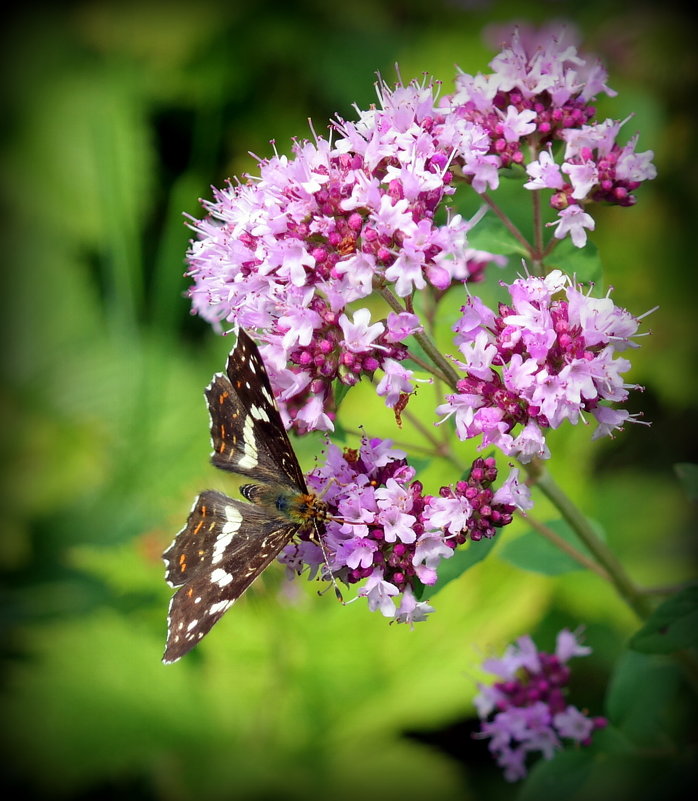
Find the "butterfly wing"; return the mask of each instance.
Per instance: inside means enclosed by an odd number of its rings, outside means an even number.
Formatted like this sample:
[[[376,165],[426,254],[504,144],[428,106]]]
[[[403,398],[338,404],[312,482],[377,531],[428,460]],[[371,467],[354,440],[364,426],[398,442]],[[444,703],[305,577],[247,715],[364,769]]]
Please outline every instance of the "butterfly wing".
[[[216,374],[206,392],[211,423],[212,461],[216,467],[234,472],[263,483],[272,482],[299,492],[307,492],[305,480],[277,408],[266,370],[257,346],[244,330],[240,329],[237,342],[228,359],[226,374]]]
[[[234,500],[219,492],[205,491],[197,498],[185,526],[163,555],[166,565],[166,579],[170,585],[179,588],[170,602],[167,643],[163,661],[167,663],[174,662],[193,648],[280,552],[299,528],[299,523],[269,515],[269,510]]]

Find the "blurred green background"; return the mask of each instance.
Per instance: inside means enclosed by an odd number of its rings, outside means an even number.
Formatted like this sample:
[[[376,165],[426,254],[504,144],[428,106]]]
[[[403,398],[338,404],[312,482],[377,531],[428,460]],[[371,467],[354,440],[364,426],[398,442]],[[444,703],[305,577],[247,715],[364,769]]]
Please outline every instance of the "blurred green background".
[[[343,607],[302,580],[286,586],[281,569],[271,568],[198,649],[172,667],[160,664],[169,596],[159,555],[183,523],[195,494],[206,486],[231,491],[229,480],[208,466],[208,424],[201,390],[221,367],[231,343],[189,314],[183,261],[189,235],[181,213],[199,214],[198,199],[229,177],[255,168],[248,151],[264,156],[307,134],[309,116],[320,133],[334,112],[348,117],[373,101],[376,70],[392,82],[396,62],[405,81],[429,71],[450,90],[456,62],[464,71],[485,71],[494,52],[482,40],[489,23],[567,19],[580,26],[586,48],[602,56],[619,97],[599,102],[599,114],[622,118],[635,111],[625,130],[642,132],[638,150],[654,149],[659,178],[641,189],[635,209],[599,209],[594,235],[616,302],[639,314],[658,303],[630,377],[647,388],[631,402],[654,426],[631,426],[615,440],[591,445],[588,430],[555,431],[553,475],[600,525],[637,583],[666,586],[693,577],[693,514],[675,478],[672,463],[697,460],[692,435],[696,412],[695,127],[696,52],[691,24],[671,3],[555,2],[529,4],[467,0],[173,2],[123,1],[29,6],[6,19],[2,46],[4,239],[2,403],[2,626],[3,786],[12,798],[213,799],[512,798],[481,742],[470,738],[479,661],[526,631],[551,650],[558,627],[584,625],[595,655],[577,662],[573,702],[601,715],[612,667],[637,621],[597,576],[580,572],[546,576],[520,570],[497,552],[435,597],[436,615],[414,629],[391,625],[360,602]],[[417,441],[409,428],[396,433],[390,415],[364,386],[346,399],[350,425],[372,422],[368,433]],[[635,765],[615,777],[618,798],[644,798],[646,779]],[[454,479],[445,464],[431,464],[424,477],[430,491]],[[299,455],[308,470],[320,447],[317,438],[299,442]],[[423,392],[418,402],[428,415],[434,399]],[[551,512],[539,497],[535,513],[543,520]],[[524,532],[520,522],[505,537]]]

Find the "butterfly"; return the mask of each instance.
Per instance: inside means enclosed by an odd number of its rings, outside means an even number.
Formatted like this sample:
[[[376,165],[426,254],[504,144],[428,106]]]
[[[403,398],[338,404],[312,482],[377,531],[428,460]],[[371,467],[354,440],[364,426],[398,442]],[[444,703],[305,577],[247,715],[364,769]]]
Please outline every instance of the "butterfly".
[[[218,491],[206,490],[197,497],[184,527],[164,553],[167,583],[177,589],[169,605],[167,642],[163,662],[174,663],[195,646],[300,530],[314,526],[319,539],[318,527],[328,516],[326,504],[309,490],[275,402],[269,379],[257,346],[245,331],[240,328],[236,344],[229,356],[225,373],[216,373],[205,392],[211,423],[212,463],[218,468],[241,475],[256,482],[242,485],[239,490],[246,501],[235,500]]]

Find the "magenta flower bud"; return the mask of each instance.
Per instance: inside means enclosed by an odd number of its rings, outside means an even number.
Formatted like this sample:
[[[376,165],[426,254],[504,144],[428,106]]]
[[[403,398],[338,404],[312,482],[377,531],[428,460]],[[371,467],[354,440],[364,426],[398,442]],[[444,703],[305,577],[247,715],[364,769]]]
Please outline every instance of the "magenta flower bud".
[[[363,225],[363,220],[362,216],[358,213],[352,213],[348,219],[348,224],[351,229],[356,232],[360,231]]]

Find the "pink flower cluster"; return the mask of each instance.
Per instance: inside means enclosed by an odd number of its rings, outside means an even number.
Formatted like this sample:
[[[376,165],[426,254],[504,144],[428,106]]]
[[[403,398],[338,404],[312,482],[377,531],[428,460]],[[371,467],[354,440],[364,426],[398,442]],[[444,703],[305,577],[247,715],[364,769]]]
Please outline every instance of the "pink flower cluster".
[[[630,367],[630,361],[616,354],[636,345],[631,339],[637,332],[639,319],[615,305],[609,297],[597,299],[583,293],[568,276],[556,269],[544,278],[532,277],[522,278],[507,286],[511,297],[511,305],[500,304],[497,314],[475,297],[470,297],[454,327],[456,343],[465,361],[456,362],[466,375],[457,382],[457,392],[446,396],[446,402],[437,408],[437,413],[454,418],[458,437],[463,440],[482,435],[481,449],[493,445],[526,463],[534,457],[548,458],[550,454],[545,441],[545,428],[558,428],[565,419],[574,424],[588,412],[597,422],[594,438],[611,433],[629,420],[636,421],[628,412],[614,406],[627,400],[629,389],[640,387],[624,382],[622,376]]]
[[[209,216],[191,223],[198,236],[188,251],[189,273],[195,281],[190,291],[194,311],[215,324],[224,320],[252,330],[262,330],[267,343],[262,351],[288,424],[300,430],[331,430],[334,407],[332,382],[336,379],[348,385],[404,357],[404,350],[396,345],[418,326],[404,319],[371,324],[369,310],[361,309],[351,323],[345,312],[347,304],[367,297],[380,285],[391,285],[401,298],[430,285],[444,291],[454,281],[468,281],[471,262],[478,279],[489,254],[467,249],[468,222],[456,214],[437,224],[433,215],[454,191],[447,154],[435,135],[435,102],[432,87],[413,84],[390,91],[379,85],[380,107],[361,113],[358,122],[336,121],[334,143],[323,139],[295,144],[293,158],[279,156],[260,162],[260,175],[241,184],[214,191],[214,201],[204,203]],[[403,372],[399,379],[409,386],[409,375]]]
[[[636,202],[632,193],[642,182],[656,177],[651,151],[635,153],[636,137],[623,147],[615,142],[622,124],[609,120],[596,124],[589,124],[596,111],[591,102],[601,91],[610,96],[617,94],[606,85],[607,73],[598,60],[580,56],[571,31],[564,27],[542,29],[514,28],[502,50],[491,62],[492,74],[460,74],[456,80],[456,93],[442,99],[441,105],[451,108],[440,143],[451,142],[455,149],[454,166],[458,165],[477,191],[497,188],[501,167],[524,165],[530,179],[524,186],[531,190],[552,189],[550,204],[559,214],[554,235],[560,239],[569,234],[577,248],[585,245],[588,230],[594,230],[594,220],[583,208],[591,202],[606,202],[626,206]],[[553,158],[553,144],[561,140],[566,143],[562,164],[558,165]],[[460,134],[458,120],[479,125],[482,134],[473,140],[473,127]],[[526,152],[540,153],[538,158],[526,163]]]
[[[594,220],[583,208],[588,202],[606,202],[623,206],[633,206],[637,199],[632,193],[643,181],[656,177],[656,170],[651,161],[652,152],[636,153],[637,135],[621,148],[616,140],[622,124],[608,120],[600,124],[585,125],[578,129],[564,131],[562,137],[566,144],[562,165],[557,165],[550,150],[541,152],[538,160],[531,162],[525,167],[530,179],[524,186],[529,189],[553,189],[550,205],[559,211],[558,221],[554,224],[556,238],[561,239],[569,233],[574,244],[582,248],[586,243],[586,229],[594,230]],[[569,177],[565,181],[563,172]]]
[[[555,752],[562,748],[562,737],[583,745],[589,745],[594,731],[605,727],[608,723],[604,717],[591,718],[574,706],[567,703],[565,691],[571,672],[566,663],[573,657],[587,655],[592,649],[581,645],[575,635],[564,629],[558,633],[555,654],[539,652],[529,636],[520,637],[515,645],[509,646],[501,659],[487,659],[483,665],[484,670],[501,678],[493,686],[479,685],[481,691],[474,700],[482,725],[477,737],[490,738],[489,747],[508,781],[516,781],[526,776],[526,757],[537,750],[546,759],[551,759]]]
[[[510,524],[515,508],[528,509],[531,504],[528,489],[518,483],[518,471],[512,470],[506,482],[496,492],[491,486],[498,476],[494,458],[474,460],[468,480],[459,481],[454,487],[442,487],[438,497],[423,494],[422,483],[413,480],[416,472],[406,462],[404,452],[391,447],[390,441],[364,438],[359,449],[342,451],[334,445],[328,445],[326,464],[309,475],[308,486],[323,495],[334,518],[327,523],[323,539],[324,550],[309,537],[287,547],[280,558],[293,572],[300,573],[308,567],[312,578],[328,557],[328,568],[335,579],[349,585],[365,581],[358,595],[367,598],[370,609],[401,622],[423,621],[433,608],[419,599],[423,586],[436,584],[439,561],[452,556],[454,549],[468,540],[476,541],[494,536],[497,529]]]
[[[557,213],[554,237],[570,236],[575,245],[582,246],[595,223],[587,210],[590,203],[604,201],[630,206],[639,183],[655,176],[650,152],[635,154],[636,138],[623,147],[616,143],[620,123],[593,123],[592,98],[601,91],[611,95],[602,66],[581,56],[564,28],[536,37],[530,31],[515,29],[503,50],[491,61],[492,74],[458,75],[455,93],[439,100],[435,86],[425,81],[391,89],[382,81],[377,84],[378,103],[351,120],[334,119],[330,138],[296,142],[291,156],[278,155],[259,162],[259,173],[215,191],[213,200],[203,202],[208,215],[190,223],[197,235],[187,253],[193,311],[219,327],[223,321],[261,334],[262,352],[286,425],[300,433],[331,430],[343,388],[382,371],[375,383],[388,406],[397,407],[414,391],[413,373],[400,364],[408,355],[405,339],[421,329],[411,303],[414,293],[430,288],[437,298],[454,284],[480,281],[486,264],[504,264],[503,257],[470,247],[466,236],[481,214],[467,221],[449,207],[458,179],[480,193],[497,188],[501,170],[514,166],[527,175],[526,190],[548,190]],[[377,290],[388,290],[405,301],[405,312],[374,321],[368,308],[354,307]],[[560,165],[553,154],[566,145]]]

